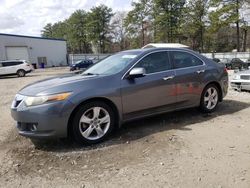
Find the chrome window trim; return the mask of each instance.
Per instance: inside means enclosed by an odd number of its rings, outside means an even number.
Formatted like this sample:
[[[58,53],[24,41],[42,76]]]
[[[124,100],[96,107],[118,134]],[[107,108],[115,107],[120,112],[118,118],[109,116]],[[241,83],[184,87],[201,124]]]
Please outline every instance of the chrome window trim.
[[[206,64],[202,59],[195,54],[192,53],[184,50],[179,49],[173,50],[174,49],[170,49],[166,50],[159,50],[148,53],[143,56],[138,60],[134,63],[134,65],[129,68],[122,77],[121,80],[123,80],[126,74],[138,64],[142,59],[151,54],[159,52],[169,52],[174,51],[185,52],[190,54],[194,56],[200,60],[203,64],[201,65],[187,67],[179,68],[173,68],[168,70],[162,71],[146,74],[144,75],[149,75],[165,72],[179,70],[183,69],[187,69],[192,68],[205,66]],[[170,54],[168,54],[170,63],[171,63]]]

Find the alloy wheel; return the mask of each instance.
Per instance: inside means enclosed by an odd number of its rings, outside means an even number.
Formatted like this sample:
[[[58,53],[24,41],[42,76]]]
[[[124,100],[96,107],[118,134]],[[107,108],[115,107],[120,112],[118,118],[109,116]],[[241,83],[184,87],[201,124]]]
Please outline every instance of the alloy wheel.
[[[84,112],[80,119],[79,124],[79,130],[81,134],[85,139],[90,140],[97,140],[101,138],[106,134],[109,129],[111,121],[110,115],[108,112],[108,111],[101,107],[92,107]]]
[[[217,90],[213,87],[209,87],[206,92],[204,96],[204,103],[207,109],[211,110],[215,108],[218,102],[218,94]]]

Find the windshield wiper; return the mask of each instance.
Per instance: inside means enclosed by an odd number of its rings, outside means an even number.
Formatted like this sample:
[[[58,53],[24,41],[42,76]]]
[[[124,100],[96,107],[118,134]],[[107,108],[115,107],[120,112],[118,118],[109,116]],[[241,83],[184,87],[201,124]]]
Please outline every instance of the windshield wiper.
[[[100,74],[94,73],[84,73],[81,75],[98,75]]]

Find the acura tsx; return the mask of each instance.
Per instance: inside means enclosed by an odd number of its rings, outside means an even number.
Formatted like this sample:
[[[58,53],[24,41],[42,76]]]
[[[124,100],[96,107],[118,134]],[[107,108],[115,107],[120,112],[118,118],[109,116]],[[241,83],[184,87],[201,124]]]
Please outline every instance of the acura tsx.
[[[146,49],[139,49],[120,52],[110,56],[91,67],[79,75],[56,77],[34,83],[23,88],[16,95],[11,107],[11,113],[17,124],[17,128],[20,135],[32,138],[61,138],[72,135],[78,143],[93,144],[104,140],[116,127],[120,127],[124,122],[157,114],[194,107],[199,107],[201,111],[208,113],[213,112],[226,95],[228,87],[228,76],[227,71],[224,66],[206,58],[200,54],[188,49],[176,48],[150,48]]]

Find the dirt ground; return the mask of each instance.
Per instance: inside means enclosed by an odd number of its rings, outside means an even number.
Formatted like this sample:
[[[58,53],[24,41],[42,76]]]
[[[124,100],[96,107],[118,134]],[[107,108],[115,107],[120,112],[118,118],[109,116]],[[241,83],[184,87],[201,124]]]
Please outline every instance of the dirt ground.
[[[244,92],[239,93],[230,89],[228,94],[223,103],[221,103],[215,113],[204,115],[195,108],[177,112],[169,113],[151,118],[136,121],[126,124],[107,141],[98,145],[86,147],[79,147],[69,140],[49,141],[43,144],[40,148],[35,147],[31,141],[18,135],[15,124],[10,115],[10,106],[15,94],[24,86],[35,81],[68,72],[66,68],[57,68],[37,71],[24,78],[11,77],[7,78],[0,78],[0,187],[99,187],[181,187],[185,188],[202,187],[216,188],[225,187],[250,188],[250,93]]]

